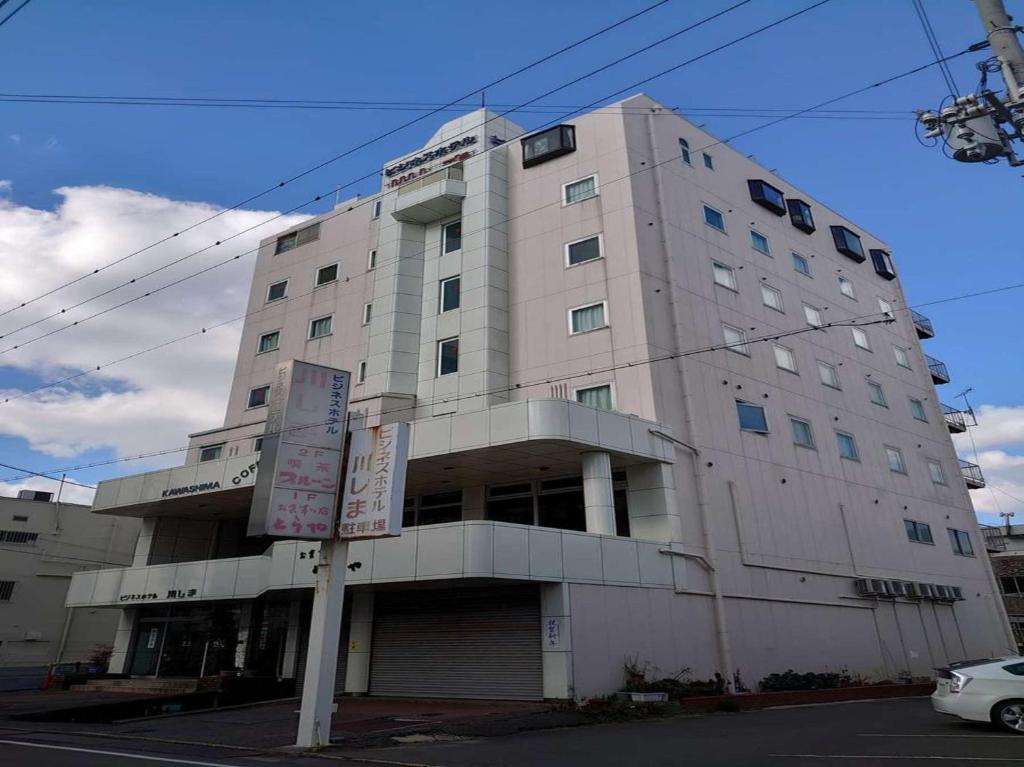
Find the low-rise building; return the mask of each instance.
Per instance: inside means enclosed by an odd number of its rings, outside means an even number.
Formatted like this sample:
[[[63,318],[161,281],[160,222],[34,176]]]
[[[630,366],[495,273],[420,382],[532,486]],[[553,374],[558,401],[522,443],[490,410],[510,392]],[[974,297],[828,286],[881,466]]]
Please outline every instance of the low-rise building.
[[[1007,524],[1002,526],[987,526],[982,528],[983,537],[999,587],[1002,598],[1015,639],[1017,652],[1024,656],[1024,525]]]

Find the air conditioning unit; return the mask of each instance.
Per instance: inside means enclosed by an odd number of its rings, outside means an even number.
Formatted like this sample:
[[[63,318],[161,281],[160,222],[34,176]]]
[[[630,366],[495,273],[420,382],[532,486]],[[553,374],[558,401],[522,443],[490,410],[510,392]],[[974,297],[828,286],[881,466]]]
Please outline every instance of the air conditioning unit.
[[[904,596],[910,599],[920,600],[924,598],[921,588],[922,584],[914,582],[904,582],[905,592]]]
[[[855,581],[855,588],[858,594],[862,596],[894,596],[888,581],[882,579],[868,578],[862,578]]]
[[[956,586],[951,586],[950,589],[952,593],[952,597],[953,601],[964,601],[963,591],[962,587]]]
[[[892,580],[887,582],[893,596],[900,597],[908,597],[907,588],[910,584],[902,581]]]
[[[920,593],[920,598],[925,599],[931,599],[935,598],[934,585],[929,583],[916,583],[917,586]]]
[[[953,601],[951,587],[944,585],[935,584],[934,587],[934,598],[938,601]]]

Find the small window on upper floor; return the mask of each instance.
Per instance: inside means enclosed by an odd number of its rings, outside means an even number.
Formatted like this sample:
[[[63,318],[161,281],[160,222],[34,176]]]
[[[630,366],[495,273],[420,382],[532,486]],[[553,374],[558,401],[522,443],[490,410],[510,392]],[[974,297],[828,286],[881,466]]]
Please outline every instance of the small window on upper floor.
[[[565,184],[563,187],[563,205],[569,205],[598,196],[597,175],[592,175],[585,178]]]
[[[705,223],[713,228],[725,233],[725,224],[724,215],[718,210],[707,205],[703,205],[703,214]]]
[[[751,245],[753,249],[767,256],[771,256],[769,242],[767,237],[758,231],[751,229],[750,232]]]
[[[836,389],[842,389],[837,368],[829,363],[818,361],[819,377],[823,385]]]
[[[764,407],[740,400],[736,400],[737,413],[739,422],[740,429],[744,431],[749,431],[763,434],[767,434],[769,431]]]
[[[794,270],[808,277],[811,277],[811,269],[810,264],[807,258],[795,252],[791,253],[794,269]]]
[[[748,187],[752,200],[757,204],[780,216],[786,213],[786,208],[785,199],[782,191],[762,180],[748,180]]]
[[[377,250],[372,248],[369,252],[367,262],[367,270],[375,270],[377,263]]]
[[[308,335],[308,339],[311,340],[324,337],[332,334],[333,326],[333,314],[327,316],[311,320],[309,324]]]
[[[714,170],[713,157],[707,153],[703,153],[703,162],[705,167],[710,170]]]
[[[356,384],[361,384],[365,383],[366,377],[367,363],[364,359],[363,361],[358,362],[357,366],[356,377]]]
[[[382,199],[378,199],[373,201],[372,208],[372,219],[376,219],[380,218],[382,210]]]
[[[898,346],[894,346],[893,349],[895,358],[898,365],[907,369],[911,369],[911,364],[907,350]]]
[[[870,253],[875,271],[881,276],[888,280],[893,280],[896,276],[891,256],[888,252],[880,249],[871,249]]]
[[[852,231],[843,226],[834,225],[830,227],[836,249],[839,252],[858,262],[863,262],[866,258],[860,237]]]
[[[255,438],[253,445],[253,452],[256,453],[261,452],[263,443],[263,436]]]
[[[747,337],[745,331],[741,329],[727,324],[723,324],[723,337],[728,350],[750,357],[747,342]]]
[[[446,254],[461,249],[462,245],[462,220],[446,224],[443,229],[443,252]]]
[[[570,335],[583,333],[608,327],[607,314],[607,302],[599,302],[575,308],[569,311],[569,329]]]
[[[762,300],[764,305],[777,311],[784,312],[783,299],[782,293],[777,289],[766,284],[762,283],[761,288]]]
[[[951,528],[947,528],[952,548],[954,553],[961,556],[974,556],[974,549],[968,532]]]
[[[854,342],[857,347],[864,350],[871,351],[871,347],[867,333],[862,328],[853,327],[851,329]]]
[[[269,285],[267,291],[266,301],[271,302],[285,298],[287,293],[288,280],[283,280]]]
[[[319,239],[320,224],[316,223],[284,235],[278,238],[276,243],[275,254],[280,254],[300,246]]]
[[[574,125],[559,125],[528,137],[521,139],[523,158],[522,162],[523,168],[528,168],[575,151],[576,150]]]
[[[880,312],[890,317],[894,316],[893,312],[893,308],[890,302],[880,297],[877,299]]]
[[[611,383],[602,385],[579,388],[575,390],[575,397],[576,401],[584,405],[598,409],[610,411],[614,409],[613,394]]]
[[[797,373],[797,365],[795,353],[791,348],[783,346],[779,344],[773,344],[773,351],[777,367],[792,373]]]
[[[943,469],[941,464],[932,460],[928,460],[927,463],[931,480],[935,484],[945,485],[946,483]]]
[[[272,331],[259,336],[257,348],[257,354],[261,354],[278,350],[280,338],[280,331]]]
[[[914,419],[924,422],[928,421],[922,400],[914,398],[909,398],[910,408]]]
[[[440,376],[457,373],[459,366],[459,340],[457,337],[438,341],[437,375]]]
[[[887,400],[882,385],[875,381],[869,380],[868,379],[867,384],[869,391],[869,397],[871,402],[876,405],[883,407],[888,407]]]
[[[362,316],[362,325],[368,325],[372,318],[372,303],[365,303],[363,307]]]
[[[851,434],[844,432],[837,431],[836,436],[840,457],[848,460],[859,461],[859,454],[855,439]]]
[[[787,199],[786,202],[791,222],[793,226],[809,234],[813,233],[816,229],[813,218],[810,206],[804,201],[797,199]]]
[[[262,385],[250,389],[247,401],[247,408],[250,409],[266,406],[268,402],[270,390],[270,385]]]
[[[317,269],[315,280],[315,287],[319,287],[337,281],[338,277],[338,264],[333,264],[327,266],[321,267]]]
[[[224,443],[217,444],[200,447],[199,458],[199,462],[206,462],[220,459],[222,456],[224,447]]]
[[[845,296],[852,299],[856,299],[854,283],[846,277],[840,276],[838,278],[838,283],[841,293]]]
[[[901,450],[897,448],[889,446],[885,446],[885,450],[890,471],[897,473],[903,474],[907,473],[905,462]]]
[[[737,284],[734,271],[731,267],[716,261],[712,262],[714,283],[733,291],[737,291]]]
[[[806,321],[808,325],[815,327],[821,327],[824,323],[821,309],[805,303],[803,306]]]
[[[933,539],[930,524],[907,519],[904,519],[905,529],[909,541],[921,543],[933,544]]]
[[[790,418],[793,443],[798,446],[814,449],[815,445],[811,423],[807,420],[791,416]]]
[[[439,296],[439,313],[443,313],[449,311],[459,308],[460,304],[460,298],[461,280],[460,276],[455,276],[440,281]]]
[[[565,245],[565,256],[566,266],[572,266],[602,258],[602,235],[593,235],[588,237],[570,242]]]
[[[687,140],[683,138],[679,138],[678,142],[680,151],[680,156],[683,162],[688,165],[692,165],[690,148]]]

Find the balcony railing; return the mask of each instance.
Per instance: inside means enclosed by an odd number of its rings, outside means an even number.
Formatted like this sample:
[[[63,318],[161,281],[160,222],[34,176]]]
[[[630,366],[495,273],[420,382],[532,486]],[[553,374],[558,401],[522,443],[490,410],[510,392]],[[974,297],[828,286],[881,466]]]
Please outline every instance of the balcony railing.
[[[459,181],[463,180],[463,168],[460,164],[454,166],[443,168],[406,183],[399,187],[398,194],[402,195],[425,187],[435,182],[443,180],[452,180]]]
[[[986,483],[980,466],[962,459],[959,462],[962,475],[968,487],[973,489],[986,487]]]
[[[948,405],[943,404],[941,405],[948,430],[952,433],[962,433],[966,431],[967,427],[965,416],[963,412]]]
[[[1007,545],[1002,528],[988,525],[979,525],[986,548],[987,551],[991,553],[1005,551]]]
[[[949,383],[951,379],[946,364],[928,355],[924,355],[934,383],[939,384]]]
[[[935,334],[933,324],[929,318],[915,311],[911,310],[911,317],[919,338],[924,339],[933,338]]]

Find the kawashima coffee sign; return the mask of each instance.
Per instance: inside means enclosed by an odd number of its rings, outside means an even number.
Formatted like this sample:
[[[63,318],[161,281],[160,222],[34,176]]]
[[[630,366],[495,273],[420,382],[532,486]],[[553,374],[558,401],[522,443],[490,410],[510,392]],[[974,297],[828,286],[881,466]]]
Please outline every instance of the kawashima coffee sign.
[[[385,169],[384,174],[388,179],[386,184],[387,188],[393,188],[428,174],[434,170],[436,165],[444,166],[459,162],[471,156],[474,151],[465,151],[475,145],[478,140],[476,135],[470,135],[452,141],[444,145],[408,158]]]

